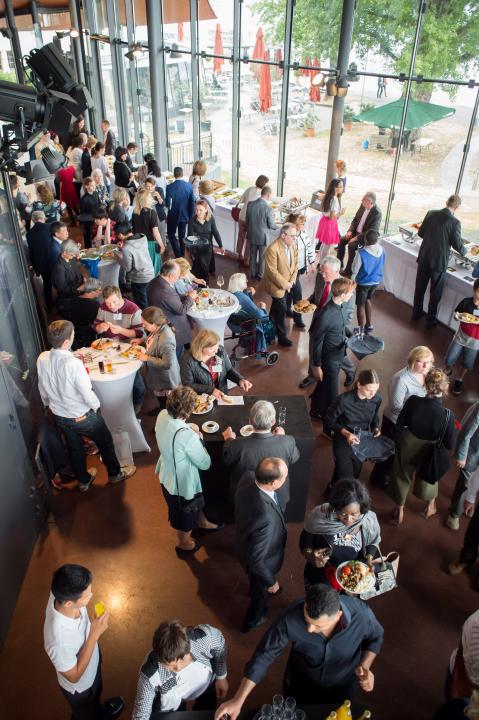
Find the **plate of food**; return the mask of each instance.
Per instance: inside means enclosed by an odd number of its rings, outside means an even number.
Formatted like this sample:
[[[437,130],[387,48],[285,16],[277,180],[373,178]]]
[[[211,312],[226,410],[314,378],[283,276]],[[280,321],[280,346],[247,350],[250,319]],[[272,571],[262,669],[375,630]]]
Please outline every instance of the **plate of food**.
[[[364,562],[352,560],[347,562],[341,563],[336,570],[336,579],[342,589],[351,594],[359,594],[371,591],[374,587],[376,582],[376,578],[373,570]]]
[[[103,338],[99,338],[91,343],[91,347],[97,350],[103,351],[106,350],[110,349],[114,347],[114,343],[109,339]]]
[[[469,324],[479,324],[479,317],[467,312],[459,312],[457,315],[458,319],[462,322]]]
[[[251,424],[247,424],[240,429],[240,433],[243,437],[247,437],[251,435],[254,431],[254,429],[252,425]]]
[[[316,309],[316,305],[311,303],[307,300],[301,300],[293,305],[293,310],[301,314],[309,314],[313,313]]]
[[[211,411],[213,407],[213,397],[205,393],[197,396],[193,410],[192,414],[198,415],[205,414]]]
[[[472,256],[478,256],[479,254],[479,245],[473,245],[473,246],[469,251],[468,249],[468,254],[470,254]]]
[[[130,345],[129,347],[124,350],[120,353],[121,356],[130,359],[139,359],[139,356],[144,352],[144,348],[140,346],[134,346]]]
[[[219,429],[219,425],[217,422],[213,421],[208,421],[202,424],[202,430],[208,434],[216,433]]]

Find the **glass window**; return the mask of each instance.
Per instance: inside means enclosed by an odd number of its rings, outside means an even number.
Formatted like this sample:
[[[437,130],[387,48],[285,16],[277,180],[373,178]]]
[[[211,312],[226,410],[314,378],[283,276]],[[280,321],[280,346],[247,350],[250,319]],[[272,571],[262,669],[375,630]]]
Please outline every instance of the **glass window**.
[[[463,233],[466,238],[479,242],[479,129],[479,115],[475,121],[475,125],[471,139],[470,148],[466,162],[460,190],[460,195],[463,203],[457,212],[457,216],[460,220],[463,229]],[[464,93],[468,93],[468,104],[471,100],[470,96],[478,92],[477,88],[474,90],[464,89],[459,91],[458,96],[458,102],[464,97]]]

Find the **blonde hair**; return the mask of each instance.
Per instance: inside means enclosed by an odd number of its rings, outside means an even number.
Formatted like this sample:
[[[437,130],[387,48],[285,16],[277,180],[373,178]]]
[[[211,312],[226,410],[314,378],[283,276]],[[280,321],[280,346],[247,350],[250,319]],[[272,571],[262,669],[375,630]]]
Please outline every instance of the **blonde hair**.
[[[431,368],[425,377],[425,385],[428,395],[433,396],[439,396],[441,395],[445,397],[448,395],[449,387],[449,380],[443,371],[438,368]]]
[[[135,207],[133,211],[135,215],[136,214],[140,214],[143,209],[149,209],[152,207],[153,199],[151,194],[149,190],[141,189],[137,192],[136,197]]]
[[[410,370],[416,361],[418,361],[427,358],[434,362],[434,356],[432,352],[429,347],[425,346],[416,346],[409,351],[407,358],[407,363]]]
[[[210,180],[202,180],[199,184],[199,192],[202,194],[206,195],[210,195],[214,192],[215,188],[215,187],[214,183]]]
[[[205,221],[209,221],[211,219],[212,215],[211,209],[207,201],[205,200],[198,200],[194,203],[196,207],[200,206],[205,208],[206,210]]]
[[[43,204],[48,205],[52,204],[54,200],[54,196],[50,188],[43,184],[39,184],[36,188],[37,193],[40,199]]]
[[[116,204],[120,204],[125,200],[129,198],[129,195],[126,189],[117,187],[114,191],[113,194],[112,198],[114,203]]]
[[[192,170],[192,175],[195,176],[204,176],[207,170],[207,165],[205,161],[201,160],[197,160],[194,164]]]
[[[228,291],[232,293],[242,291],[246,288],[247,284],[247,278],[246,274],[242,273],[234,273],[229,277]]]
[[[86,145],[89,150],[90,150],[96,145],[97,141],[97,139],[92,135],[91,134],[88,138]]]
[[[177,257],[179,258],[175,258],[175,263],[179,266],[180,270],[180,277],[184,277],[189,274],[191,270],[191,266],[189,262],[183,257]]]
[[[346,173],[346,164],[344,160],[339,159],[335,161],[335,166],[337,171],[339,175]]]
[[[191,356],[198,361],[202,361],[203,351],[220,343],[220,338],[216,332],[206,329],[201,329],[191,342]]]

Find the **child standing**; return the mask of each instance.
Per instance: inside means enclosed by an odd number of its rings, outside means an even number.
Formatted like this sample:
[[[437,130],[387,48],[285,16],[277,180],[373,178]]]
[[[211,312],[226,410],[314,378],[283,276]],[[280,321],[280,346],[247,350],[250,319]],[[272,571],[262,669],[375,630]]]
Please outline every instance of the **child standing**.
[[[467,370],[472,370],[479,350],[479,324],[475,324],[461,321],[458,329],[455,334],[446,354],[445,361],[446,368],[445,371],[447,375],[451,375],[453,367],[459,360],[461,363],[461,369],[458,376],[455,380],[452,392],[455,395],[460,395],[463,390],[463,380]],[[462,299],[455,309],[455,319],[458,320],[458,313],[467,313],[475,317],[479,318],[479,279],[474,281],[472,297]]]
[[[352,265],[352,273],[357,283],[356,294],[357,318],[359,326],[365,326],[365,332],[370,333],[373,329],[371,312],[372,312],[371,299],[376,289],[383,279],[383,272],[385,256],[382,246],[378,243],[379,233],[373,230],[369,230],[365,236],[365,246],[357,251],[355,258]]]

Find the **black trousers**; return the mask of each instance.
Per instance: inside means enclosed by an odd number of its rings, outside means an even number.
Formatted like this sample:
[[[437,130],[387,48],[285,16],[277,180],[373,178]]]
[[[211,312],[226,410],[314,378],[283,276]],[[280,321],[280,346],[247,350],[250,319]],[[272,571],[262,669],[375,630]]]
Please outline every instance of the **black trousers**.
[[[359,478],[363,463],[358,460],[344,437],[339,433],[335,433],[333,440],[333,453],[335,461],[335,465],[331,483],[333,484],[341,479],[348,478]]]
[[[341,261],[341,265],[343,265],[346,249],[348,247],[348,261],[345,270],[346,275],[351,275],[352,271],[351,268],[356,252],[359,247],[363,247],[364,243],[362,241],[351,239],[349,242],[344,235],[340,240],[337,250],[337,258]]]
[[[292,305],[296,303],[302,299],[302,290],[300,282],[300,273],[298,272],[295,283],[292,287],[290,292],[288,292],[286,296],[287,312],[290,312]],[[293,319],[296,324],[303,322],[301,314],[293,311]]]
[[[80,297],[64,298],[57,299],[57,304],[60,315],[64,318],[72,322],[75,327],[75,339],[73,349],[85,346],[89,346],[95,338],[95,334],[92,328],[92,326],[97,314],[100,300],[92,298],[84,298]]]
[[[60,688],[72,709],[71,720],[101,720],[103,717],[100,700],[102,691],[101,661],[100,660],[94,682],[90,688],[81,693],[70,693],[64,689]]]
[[[285,320],[287,309],[287,297],[286,294],[281,298],[272,298],[272,302],[269,315],[271,320],[275,326],[278,340],[283,340],[287,339],[287,333],[285,325]]]
[[[204,280],[208,285],[209,279],[209,275],[213,253],[213,248],[211,242],[200,247],[194,248],[190,251],[192,262],[192,273],[197,277]]]
[[[332,403],[338,396],[338,392],[339,372],[341,367],[343,356],[334,363],[322,366],[323,374],[323,380],[317,382],[316,386],[311,396],[311,412],[318,414],[325,418],[328,409]]]
[[[196,711],[199,710],[209,710],[213,711],[216,710],[217,704],[215,682],[213,682],[199,697],[194,700],[192,709]],[[183,700],[178,708],[178,711],[186,711],[187,707],[186,702]]]
[[[427,321],[432,322],[437,321],[437,314],[439,303],[441,299],[443,291],[446,275],[445,271],[434,271],[420,263],[418,264],[414,297],[413,318],[419,319],[423,312],[424,296],[428,285],[430,282],[430,296],[427,314]]]
[[[249,575],[249,591],[250,601],[244,619],[244,624],[246,627],[254,625],[266,613],[267,607],[267,600],[268,596],[267,592],[267,588],[259,577],[251,573]]]
[[[472,564],[477,560],[479,549],[479,506],[478,504],[467,528],[464,539],[464,543],[460,553],[459,560],[460,563],[468,564]]]

